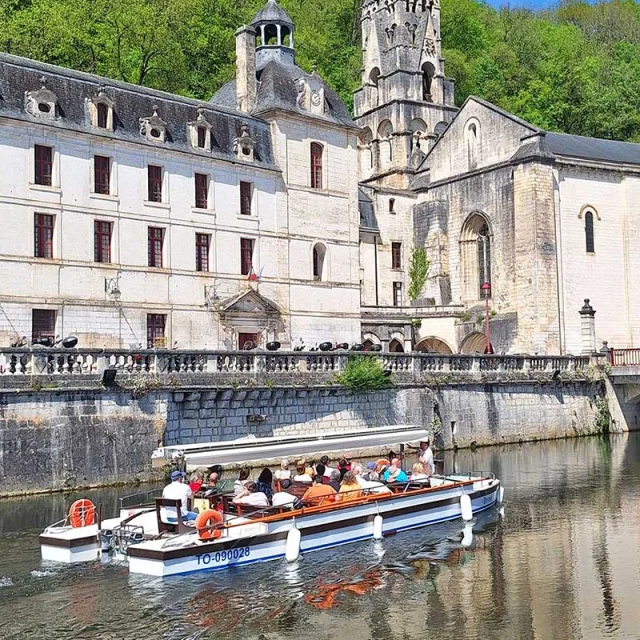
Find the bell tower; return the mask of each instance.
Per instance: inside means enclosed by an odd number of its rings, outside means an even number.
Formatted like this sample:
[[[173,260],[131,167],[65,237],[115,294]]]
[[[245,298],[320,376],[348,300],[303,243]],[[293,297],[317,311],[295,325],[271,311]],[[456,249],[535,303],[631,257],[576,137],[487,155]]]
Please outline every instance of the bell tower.
[[[355,122],[364,129],[360,140],[361,170],[365,180],[370,179],[398,188],[407,188],[412,170],[417,166],[435,140],[455,114],[453,81],[445,77],[440,38],[440,0],[363,0],[361,17],[363,60],[362,85],[354,95]]]

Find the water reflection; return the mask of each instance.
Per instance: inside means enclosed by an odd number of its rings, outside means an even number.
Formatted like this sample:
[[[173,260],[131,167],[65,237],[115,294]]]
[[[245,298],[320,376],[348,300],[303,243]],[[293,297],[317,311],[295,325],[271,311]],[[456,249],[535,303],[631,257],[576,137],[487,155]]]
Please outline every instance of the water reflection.
[[[481,514],[473,523],[473,539],[464,536],[462,521],[408,532],[380,541],[371,541],[311,554],[292,565],[276,562],[219,572],[166,579],[129,575],[126,566],[112,563],[75,566],[40,565],[37,535],[45,525],[63,516],[72,497],[52,496],[0,502],[0,638],[215,638],[268,640],[343,637],[352,640],[408,640],[430,638],[639,638],[640,612],[635,599],[640,580],[640,553],[636,543],[640,534],[640,435],[605,438],[589,438],[451,453],[446,459],[447,469],[492,469],[506,486],[504,518],[496,511]],[[94,492],[90,497],[115,513],[118,497],[130,490]]]

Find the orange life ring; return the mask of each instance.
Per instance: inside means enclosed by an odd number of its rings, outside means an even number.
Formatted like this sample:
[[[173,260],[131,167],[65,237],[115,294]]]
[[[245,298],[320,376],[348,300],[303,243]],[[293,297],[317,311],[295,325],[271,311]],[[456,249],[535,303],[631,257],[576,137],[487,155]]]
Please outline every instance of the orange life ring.
[[[95,522],[95,506],[89,499],[81,499],[74,502],[69,509],[68,518],[70,525],[74,528],[78,528],[93,525]]]
[[[207,540],[216,539],[220,537],[222,533],[218,526],[223,523],[223,514],[214,509],[207,509],[197,515],[195,523],[196,528],[200,540]]]

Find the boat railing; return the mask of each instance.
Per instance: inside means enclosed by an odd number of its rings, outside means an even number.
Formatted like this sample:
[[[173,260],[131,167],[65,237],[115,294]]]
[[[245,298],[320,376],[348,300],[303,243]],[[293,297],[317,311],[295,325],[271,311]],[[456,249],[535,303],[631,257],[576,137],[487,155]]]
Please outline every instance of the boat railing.
[[[355,499],[335,501],[318,506],[304,505],[296,509],[286,510],[279,508],[279,512],[260,516],[260,512],[265,512],[274,507],[257,510],[248,515],[253,523],[264,523],[275,522],[301,516],[308,515],[364,505],[374,502],[387,500],[397,496],[401,493],[405,495],[414,495],[425,493],[443,491],[443,486],[413,488],[409,486],[406,492],[393,492],[367,493],[371,489],[361,490],[365,494]],[[446,485],[446,489],[473,485],[474,480],[463,480],[461,481],[452,481],[451,485]],[[246,520],[234,523],[232,519],[219,526],[222,530],[246,524]],[[406,483],[399,483],[403,488]]]
[[[119,498],[119,510],[135,507],[140,507],[154,503],[154,499],[161,496],[163,489],[161,488],[156,488],[145,491],[127,495]]]

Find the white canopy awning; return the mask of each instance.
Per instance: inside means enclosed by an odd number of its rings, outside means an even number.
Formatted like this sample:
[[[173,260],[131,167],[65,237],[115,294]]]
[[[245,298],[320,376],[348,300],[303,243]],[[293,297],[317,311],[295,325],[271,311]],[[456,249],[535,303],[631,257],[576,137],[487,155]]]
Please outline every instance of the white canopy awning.
[[[410,425],[394,425],[382,427],[374,427],[357,431],[345,432],[346,431],[317,433],[306,436],[277,436],[264,438],[246,437],[231,441],[169,446],[156,449],[151,457],[156,463],[161,460],[169,461],[179,458],[184,458],[188,470],[215,465],[249,463],[269,459],[292,458],[320,453],[388,446],[407,443],[415,444],[430,437],[426,429]]]

